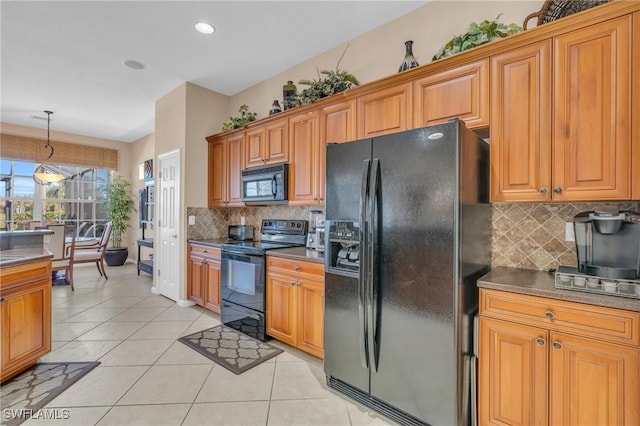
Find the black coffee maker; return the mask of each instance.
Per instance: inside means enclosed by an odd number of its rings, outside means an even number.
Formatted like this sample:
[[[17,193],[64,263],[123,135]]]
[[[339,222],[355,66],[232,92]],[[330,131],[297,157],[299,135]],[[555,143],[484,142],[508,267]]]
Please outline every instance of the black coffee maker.
[[[578,265],[579,271],[584,274],[620,280],[625,279],[635,280],[640,279],[640,213],[631,211],[619,211],[616,206],[602,205],[590,211],[580,213],[573,218]]]

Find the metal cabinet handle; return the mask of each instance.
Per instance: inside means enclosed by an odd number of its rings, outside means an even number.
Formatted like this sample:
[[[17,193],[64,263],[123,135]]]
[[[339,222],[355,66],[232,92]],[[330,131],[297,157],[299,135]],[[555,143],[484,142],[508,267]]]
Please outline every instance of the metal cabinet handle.
[[[299,271],[300,269],[300,267],[299,266],[295,266],[294,269],[295,271]]]
[[[554,342],[553,344],[553,348],[556,349],[561,349],[562,347],[562,345],[558,342]]]
[[[542,194],[546,194],[548,191],[549,190],[545,187],[543,187],[538,191]]]
[[[296,283],[295,282],[291,282],[291,286],[296,286]]]
[[[554,318],[554,314],[552,312],[548,311],[546,312],[544,313],[546,314],[544,314],[547,319],[552,319]]]
[[[300,281],[298,279],[297,281],[297,286],[300,287],[301,285]]]
[[[536,340],[535,340],[538,345],[543,346],[547,343],[546,342],[545,339],[538,337],[540,338],[536,338]]]
[[[4,302],[5,300],[5,298],[3,297],[1,298],[0,299],[0,303]]]
[[[560,187],[555,187],[554,190],[554,192],[558,194],[562,192],[562,188]]]

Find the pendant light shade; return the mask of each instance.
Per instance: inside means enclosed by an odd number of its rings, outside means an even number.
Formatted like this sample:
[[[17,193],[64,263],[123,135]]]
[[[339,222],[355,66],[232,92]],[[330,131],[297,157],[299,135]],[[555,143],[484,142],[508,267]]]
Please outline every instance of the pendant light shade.
[[[47,142],[44,148],[48,148],[50,152],[49,156],[41,163],[36,167],[33,176],[35,182],[41,185],[48,185],[65,179],[65,175],[51,172],[45,167],[45,163],[52,158],[54,153],[54,149],[50,142],[50,115],[54,113],[51,111],[44,111],[47,115]]]

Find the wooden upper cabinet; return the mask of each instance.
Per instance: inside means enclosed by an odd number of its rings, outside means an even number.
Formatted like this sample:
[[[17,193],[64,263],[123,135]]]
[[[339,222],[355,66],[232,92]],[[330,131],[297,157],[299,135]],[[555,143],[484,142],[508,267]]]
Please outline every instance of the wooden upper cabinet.
[[[445,122],[453,118],[459,118],[465,121],[467,128],[485,128],[489,126],[489,59],[485,59],[444,71],[432,74],[413,82],[414,103],[413,110],[415,127],[421,127]]]
[[[289,205],[302,205],[317,204],[318,200],[319,164],[319,154],[318,114],[316,110],[294,116],[289,119],[290,153],[289,182]]]
[[[320,132],[320,142],[323,146],[329,143],[340,143],[352,141],[356,139],[356,119],[355,115],[356,107],[355,99],[351,99],[345,101],[336,103],[320,108],[319,112]]]
[[[551,333],[550,354],[550,425],[555,426],[573,425],[628,426],[640,424],[640,370],[639,366],[640,352],[636,349],[573,336],[561,333]]]
[[[216,142],[209,142],[208,147],[208,207],[224,206],[226,201],[227,173],[226,166],[227,162],[226,147],[224,140]]]
[[[551,40],[546,40],[521,48],[491,57],[491,112],[490,177],[491,201],[545,201],[551,198]]]
[[[629,15],[577,30],[554,38],[554,124],[553,128],[554,148],[553,174],[554,178],[554,200],[597,200],[630,198],[631,124],[630,120],[631,66],[631,16]]]
[[[274,163],[285,162],[289,160],[288,118],[272,121],[260,126],[247,130],[246,135],[245,162],[246,168],[250,167],[261,166]]]
[[[226,143],[228,172],[227,175],[227,185],[228,191],[227,202],[227,206],[244,206],[242,199],[242,177],[241,173],[244,167],[243,149],[244,147],[244,133],[241,133],[232,137],[228,138]]]
[[[241,177],[241,172],[243,168],[243,151],[245,136],[244,132],[240,132],[222,138],[209,141],[208,180],[208,207],[238,206],[243,206],[242,198]]]
[[[413,104],[412,97],[412,82],[406,83],[382,89],[357,97],[357,138],[359,139],[378,136],[386,134],[400,132],[412,128],[412,108]]]
[[[632,119],[632,186],[632,200],[640,200],[640,117],[637,115],[640,110],[640,78],[632,78],[631,85],[631,93],[632,111],[634,115]],[[632,75],[636,76],[640,74],[640,12],[633,13],[632,34]]]

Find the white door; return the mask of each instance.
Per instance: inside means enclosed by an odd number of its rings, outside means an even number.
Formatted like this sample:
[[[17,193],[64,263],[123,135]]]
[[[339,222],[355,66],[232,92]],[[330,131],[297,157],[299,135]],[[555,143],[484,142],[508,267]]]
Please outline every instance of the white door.
[[[156,274],[156,285],[158,293],[178,302],[180,294],[181,258],[179,241],[181,241],[179,213],[180,205],[180,150],[175,150],[158,156],[159,162],[159,183],[156,194],[157,221],[156,236],[157,243],[156,254],[157,258],[155,262]]]

